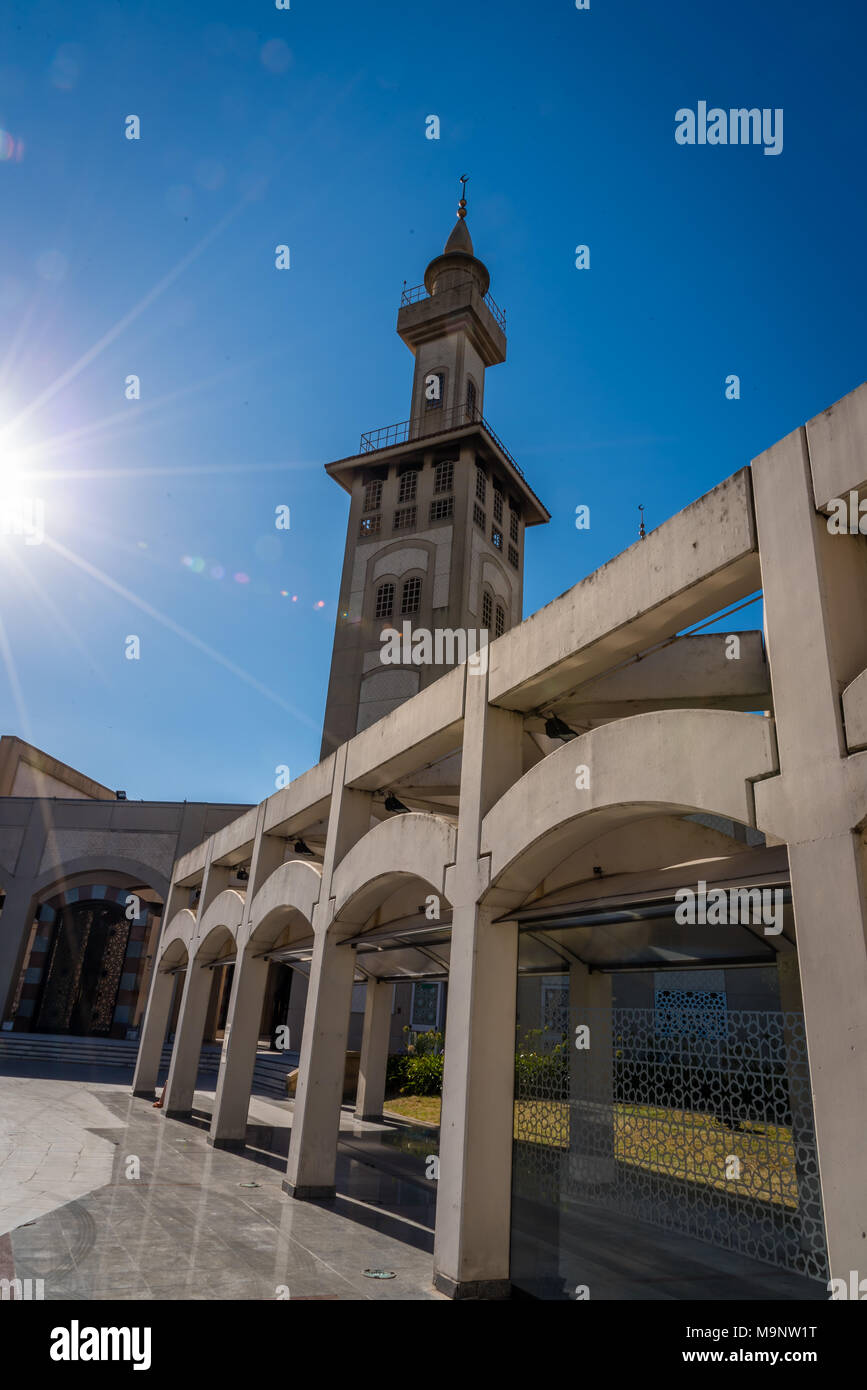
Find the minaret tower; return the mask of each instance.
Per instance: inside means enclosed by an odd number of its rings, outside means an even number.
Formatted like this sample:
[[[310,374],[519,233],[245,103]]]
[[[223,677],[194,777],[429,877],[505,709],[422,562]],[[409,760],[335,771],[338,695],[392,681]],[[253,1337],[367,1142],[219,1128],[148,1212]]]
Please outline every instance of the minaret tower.
[[[490,275],[476,255],[466,221],[465,177],[456,221],[443,250],[427,267],[423,285],[403,291],[396,330],[416,357],[409,420],[361,435],[360,453],[326,465],[326,471],[351,495],[350,511],[322,743],[322,757],[451,669],[448,664],[383,664],[383,632],[410,623],[413,631],[487,631],[491,641],[521,620],[524,529],[551,519],[483,414],[486,369],[506,359],[505,316],[488,294]]]

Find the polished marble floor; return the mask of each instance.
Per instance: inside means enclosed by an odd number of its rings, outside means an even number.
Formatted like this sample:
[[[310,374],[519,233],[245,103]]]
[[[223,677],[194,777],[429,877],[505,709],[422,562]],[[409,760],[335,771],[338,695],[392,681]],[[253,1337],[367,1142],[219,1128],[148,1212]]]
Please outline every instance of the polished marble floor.
[[[400,1126],[358,1124],[346,1108],[342,1115],[335,1202],[295,1202],[282,1191],[292,1104],[252,1097],[248,1148],[243,1155],[211,1148],[206,1141],[214,1091],[197,1090],[191,1122],[169,1120],[107,1073],[76,1080],[22,1063],[0,1076],[0,1276],[43,1280],[46,1300],[375,1299],[424,1300],[441,1298],[431,1286],[435,1191],[416,1150],[429,1146],[429,1136],[410,1137]],[[389,1271],[394,1278],[367,1278],[367,1269]]]

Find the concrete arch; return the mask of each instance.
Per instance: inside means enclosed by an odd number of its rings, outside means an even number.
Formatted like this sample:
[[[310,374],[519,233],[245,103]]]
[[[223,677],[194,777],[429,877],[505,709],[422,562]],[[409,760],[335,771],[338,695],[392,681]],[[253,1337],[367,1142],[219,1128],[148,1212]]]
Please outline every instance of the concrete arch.
[[[179,937],[173,940],[166,948],[161,955],[158,971],[162,973],[171,973],[179,969],[187,968],[189,960],[189,954],[187,944]]]
[[[544,758],[511,787],[484,819],[481,832],[481,853],[491,855],[491,886],[518,891],[531,891],[576,844],[575,821],[592,817],[594,835],[619,824],[664,812],[717,814],[751,826],[755,824],[751,782],[777,771],[772,720],[740,712],[709,710],[669,710],[643,713],[593,729]],[[589,771],[589,788],[576,788],[576,769],[584,765]]]
[[[401,877],[422,879],[444,898],[445,870],[455,862],[457,831],[451,823],[442,817],[427,813],[408,812],[381,822],[353,846],[335,870],[332,879],[332,895],[335,905],[333,920],[349,924],[360,924],[367,920],[379,904],[394,890],[395,880]]]
[[[194,958],[199,964],[220,955],[227,936],[237,944],[244,913],[245,895],[234,889],[224,889],[213,901],[198,922],[197,939],[195,945]]]
[[[488,586],[491,590],[495,600],[500,599],[511,608],[513,596],[513,588],[504,564],[491,555],[483,553],[481,559],[481,583]]]
[[[385,543],[372,557],[369,563],[372,567],[372,578],[375,583],[390,581],[399,584],[405,574],[417,571],[421,574],[432,572],[435,567],[435,544],[428,540],[422,540],[414,536],[409,540],[404,536]],[[416,557],[423,557],[425,562],[422,566]]]
[[[176,947],[180,944],[188,957],[195,936],[196,922],[195,912],[188,908],[179,910],[167,924],[159,944],[158,970],[164,969],[167,955],[171,947],[173,961],[177,953]]]
[[[75,878],[94,880],[94,876],[103,871],[112,871],[128,876],[133,880],[144,884],[153,890],[165,903],[169,890],[169,879],[157,869],[140,861],[110,854],[103,855],[95,854],[63,862],[46,871],[34,880],[34,896],[39,897],[49,896],[65,887],[76,886],[69,881]]]
[[[254,938],[271,945],[296,916],[303,919],[308,934],[312,932],[313,913],[320,896],[321,882],[321,868],[300,860],[293,860],[283,864],[269,876],[252,901],[248,941]]]

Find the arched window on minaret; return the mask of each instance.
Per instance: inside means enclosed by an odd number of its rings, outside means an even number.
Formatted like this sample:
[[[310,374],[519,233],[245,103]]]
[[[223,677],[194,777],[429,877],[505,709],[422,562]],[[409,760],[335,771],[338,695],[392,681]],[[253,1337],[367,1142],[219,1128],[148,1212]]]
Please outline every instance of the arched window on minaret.
[[[376,592],[375,607],[375,619],[391,618],[393,613],[395,586],[391,581],[380,584]]]
[[[487,475],[483,466],[479,461],[477,455],[476,464],[476,498],[485,506],[487,501]]]
[[[381,504],[383,488],[383,483],[381,479],[375,478],[366,482],[364,490],[363,508],[364,512],[372,512],[378,510]]]
[[[482,626],[484,630],[491,631],[493,620],[493,603],[492,596],[489,590],[484,589],[482,595]]]
[[[416,463],[401,465],[398,471],[399,480],[398,503],[400,505],[416,501],[417,496],[417,490],[418,476],[420,465]]]
[[[477,412],[476,407],[477,397],[476,386],[472,379],[468,377],[467,381],[466,400],[466,417],[467,421],[474,421],[477,417]]]
[[[401,601],[401,615],[405,616],[419,613],[421,598],[421,578],[413,576],[406,579],[403,583]]]

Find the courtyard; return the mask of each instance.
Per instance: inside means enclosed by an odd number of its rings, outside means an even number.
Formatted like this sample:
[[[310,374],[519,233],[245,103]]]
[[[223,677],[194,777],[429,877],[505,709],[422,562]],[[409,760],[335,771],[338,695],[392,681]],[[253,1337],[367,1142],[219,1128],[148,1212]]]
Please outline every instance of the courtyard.
[[[359,1124],[346,1115],[341,1123],[340,1196],[331,1203],[292,1203],[280,1189],[289,1132],[289,1105],[254,1096],[244,1156],[209,1147],[206,1140],[214,1092],[195,1090],[192,1123],[175,1122],[131,1095],[114,1068],[91,1068],[88,1078],[73,1079],[62,1066],[5,1063],[0,1085],[0,1278],[43,1280],[45,1300],[108,1300],[441,1299],[431,1285],[434,1195],[389,1145],[375,1168],[370,1162],[389,1127]],[[134,1158],[140,1159],[140,1178],[126,1177]],[[367,1269],[392,1272],[393,1278],[367,1277]]]
[[[433,1255],[438,1139],[437,1125],[399,1117],[398,1110],[421,1111],[420,1098],[394,1099],[380,1123],[357,1121],[350,1106],[342,1107],[334,1200],[296,1202],[281,1189],[295,1105],[256,1094],[251,1099],[245,1147],[236,1151],[209,1146],[208,1134],[214,1103],[213,1078],[199,1074],[189,1121],[172,1119],[130,1092],[129,1080],[117,1068],[5,1059],[0,1084],[0,1279],[21,1281],[49,1301],[376,1300],[445,1300],[433,1287]],[[664,1232],[572,1199],[568,1206],[568,1235],[538,1231],[531,1249],[518,1229],[513,1253],[516,1261],[558,1265],[562,1276],[547,1287],[546,1297],[563,1301],[591,1280],[595,1298],[653,1300],[817,1300],[827,1295],[819,1283],[670,1231]],[[516,1108],[516,1121],[527,1131],[531,1118]]]

